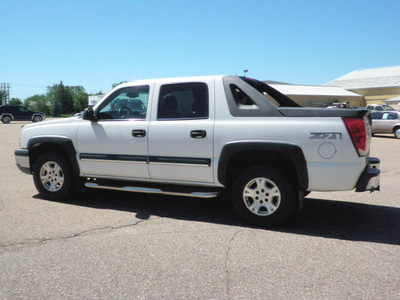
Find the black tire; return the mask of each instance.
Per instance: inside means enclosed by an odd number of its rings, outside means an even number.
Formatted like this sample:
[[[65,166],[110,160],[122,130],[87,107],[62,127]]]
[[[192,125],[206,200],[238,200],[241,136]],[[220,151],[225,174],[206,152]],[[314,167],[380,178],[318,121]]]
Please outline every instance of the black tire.
[[[41,122],[42,121],[42,117],[38,115],[34,117],[32,121],[35,123],[36,122]]]
[[[400,135],[396,134],[396,130],[397,132],[400,128],[400,127],[395,127],[393,130],[394,137],[400,139]]]
[[[9,124],[11,121],[11,117],[7,115],[5,116],[3,116],[2,119],[2,123],[7,124]]]
[[[297,187],[293,183],[291,179],[279,167],[271,166],[260,166],[243,170],[236,178],[231,189],[231,200],[235,210],[240,217],[250,224],[258,226],[272,226],[280,224],[288,220],[296,211],[299,206],[298,201],[299,195]]]
[[[80,189],[80,180],[79,176],[74,175],[71,165],[63,156],[53,152],[45,152],[38,157],[33,167],[33,175],[34,183],[38,191],[45,199],[59,201],[67,200],[72,194]]]

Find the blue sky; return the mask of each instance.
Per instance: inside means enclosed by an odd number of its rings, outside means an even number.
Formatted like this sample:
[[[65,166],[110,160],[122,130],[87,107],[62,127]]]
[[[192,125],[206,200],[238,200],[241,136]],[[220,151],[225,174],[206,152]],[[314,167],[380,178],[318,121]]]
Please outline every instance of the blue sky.
[[[0,81],[11,84],[11,97],[24,98],[46,92],[46,87],[62,80],[65,85],[81,85],[90,93],[110,91],[112,83],[150,78],[208,75],[242,75],[244,69],[248,69],[248,76],[262,80],[273,80],[299,84],[320,85],[354,70],[359,69],[400,65],[400,1],[317,0],[235,1],[167,1],[105,1],[99,0],[37,1],[2,0],[0,4]]]

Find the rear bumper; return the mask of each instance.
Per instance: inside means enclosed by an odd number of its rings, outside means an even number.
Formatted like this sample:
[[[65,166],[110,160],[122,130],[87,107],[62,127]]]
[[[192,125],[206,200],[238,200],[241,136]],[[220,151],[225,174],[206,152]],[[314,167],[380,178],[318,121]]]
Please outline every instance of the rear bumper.
[[[31,174],[29,156],[29,150],[25,149],[19,149],[14,151],[16,152],[14,153],[15,157],[16,164],[20,171],[27,174]]]
[[[371,157],[366,167],[363,172],[360,176],[358,181],[356,185],[356,192],[359,192],[380,190],[380,172],[379,168],[380,162],[379,158]]]

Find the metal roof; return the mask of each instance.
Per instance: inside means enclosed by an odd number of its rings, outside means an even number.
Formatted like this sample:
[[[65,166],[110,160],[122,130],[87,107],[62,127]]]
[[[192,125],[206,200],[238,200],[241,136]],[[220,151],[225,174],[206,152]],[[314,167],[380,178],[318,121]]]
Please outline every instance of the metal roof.
[[[322,86],[339,87],[349,89],[358,89],[375,88],[396,87],[400,87],[400,66],[395,66],[393,67],[378,68],[370,69],[366,69],[354,71],[336,79],[325,84]]]
[[[385,102],[399,102],[400,100],[400,96],[399,96],[397,97],[396,97],[385,100]]]
[[[362,96],[353,92],[348,91],[341,88],[335,87],[314,86],[292,85],[271,84],[269,85],[286,95],[305,95],[312,96],[310,95],[325,96],[337,96],[358,97],[362,97]]]

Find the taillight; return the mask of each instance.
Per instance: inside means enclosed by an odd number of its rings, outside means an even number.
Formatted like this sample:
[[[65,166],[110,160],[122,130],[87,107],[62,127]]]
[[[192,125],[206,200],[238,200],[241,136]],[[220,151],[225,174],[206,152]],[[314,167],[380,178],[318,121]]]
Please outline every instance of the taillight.
[[[369,152],[370,136],[370,132],[367,133],[368,120],[366,120],[359,118],[346,118],[342,117],[343,120],[348,131],[354,146],[359,157],[360,156],[367,156]]]

